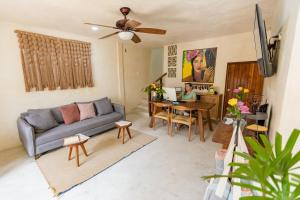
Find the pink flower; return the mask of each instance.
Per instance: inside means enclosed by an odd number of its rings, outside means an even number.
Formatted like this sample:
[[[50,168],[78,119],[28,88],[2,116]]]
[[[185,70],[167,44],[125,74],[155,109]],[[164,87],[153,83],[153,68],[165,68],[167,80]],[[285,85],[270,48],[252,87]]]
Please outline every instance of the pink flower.
[[[233,93],[239,93],[241,91],[237,88],[233,90]]]
[[[249,110],[248,106],[242,105],[240,107],[239,105],[239,110],[240,110],[242,114],[249,114],[250,113]]]
[[[239,100],[237,104],[239,107],[244,105],[244,102],[240,101]]]
[[[191,61],[191,59],[197,56],[198,56],[202,57],[203,55],[202,51],[198,49],[196,50],[188,50],[186,54],[186,57],[187,61]]]

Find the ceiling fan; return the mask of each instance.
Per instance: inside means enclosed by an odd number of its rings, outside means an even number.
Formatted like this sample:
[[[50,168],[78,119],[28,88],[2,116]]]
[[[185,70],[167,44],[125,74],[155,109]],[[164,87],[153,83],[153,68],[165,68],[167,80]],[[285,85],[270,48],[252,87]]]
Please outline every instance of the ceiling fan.
[[[103,39],[117,34],[122,40],[130,40],[130,38],[133,42],[137,43],[141,42],[141,40],[137,34],[135,32],[147,33],[152,34],[159,34],[163,35],[166,34],[166,30],[153,28],[138,28],[141,24],[140,22],[133,20],[127,19],[127,15],[128,15],[131,9],[127,7],[124,7],[120,8],[120,10],[124,17],[125,18],[117,21],[115,26],[110,26],[97,24],[91,23],[84,23],[84,24],[109,28],[115,29],[119,31],[117,31],[99,38],[99,39]]]

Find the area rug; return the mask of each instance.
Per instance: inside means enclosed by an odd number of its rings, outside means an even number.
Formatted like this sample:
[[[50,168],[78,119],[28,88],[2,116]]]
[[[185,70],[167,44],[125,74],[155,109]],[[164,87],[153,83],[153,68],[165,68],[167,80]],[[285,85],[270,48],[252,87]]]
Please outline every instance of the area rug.
[[[76,166],[75,152],[73,149],[72,160],[68,161],[68,148],[66,147],[47,153],[36,160],[38,166],[45,177],[50,187],[54,193],[54,195],[58,195],[67,190],[87,180],[126,157],[158,138],[130,129],[131,131],[132,139],[129,140],[128,135],[127,136],[124,144],[122,144],[122,139],[117,139],[118,129],[114,129],[90,138],[89,141],[84,144],[88,154],[87,158],[79,147],[80,159],[80,167]]]

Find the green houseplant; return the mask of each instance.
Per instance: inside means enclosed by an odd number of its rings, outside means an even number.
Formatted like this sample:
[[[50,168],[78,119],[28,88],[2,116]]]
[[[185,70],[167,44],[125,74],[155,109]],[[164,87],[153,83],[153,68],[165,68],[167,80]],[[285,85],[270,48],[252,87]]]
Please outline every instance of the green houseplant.
[[[282,138],[281,134],[277,133],[275,139],[275,145],[273,146],[264,134],[260,136],[263,144],[261,144],[254,139],[249,137],[244,138],[248,143],[254,152],[254,154],[250,155],[246,153],[234,152],[235,156],[242,156],[248,163],[231,162],[230,166],[238,167],[227,176],[217,175],[202,177],[205,179],[225,177],[232,178],[240,178],[242,182],[230,182],[234,185],[250,189],[254,192],[254,196],[243,197],[239,199],[248,200],[296,200],[300,199],[300,174],[295,171],[299,169],[300,151],[294,154],[292,153],[300,133],[300,130],[295,129],[291,134],[284,148],[282,145]],[[253,184],[255,181],[257,184]]]
[[[148,86],[144,88],[144,92],[149,94],[150,93],[153,91],[154,93],[155,91],[156,97],[157,100],[162,100],[163,98],[163,94],[166,93],[164,89],[159,85],[154,83],[153,83]]]

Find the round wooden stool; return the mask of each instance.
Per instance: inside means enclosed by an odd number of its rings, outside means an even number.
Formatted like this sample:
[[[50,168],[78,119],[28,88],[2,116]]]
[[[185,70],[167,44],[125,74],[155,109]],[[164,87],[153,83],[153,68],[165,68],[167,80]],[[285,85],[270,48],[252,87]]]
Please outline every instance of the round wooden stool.
[[[253,124],[248,126],[245,128],[249,131],[251,131],[255,133],[255,135],[256,139],[260,140],[259,135],[259,134],[264,133],[262,134],[267,134],[268,128],[266,127],[255,124]]]
[[[118,138],[120,138],[120,133],[122,137],[122,142],[124,145],[125,139],[125,128],[127,131],[128,135],[130,139],[132,138],[131,135],[129,128],[132,124],[132,122],[126,121],[118,121],[120,122],[116,122],[116,127],[120,128],[119,129],[118,134]]]
[[[87,152],[85,148],[84,144],[88,141],[89,137],[82,134],[77,134],[79,135],[72,136],[64,139],[64,146],[68,146],[69,148],[68,160],[71,160],[72,152],[73,148],[75,148],[76,152],[76,162],[78,168],[80,166],[79,159],[79,145],[83,151],[85,156],[88,156]]]

